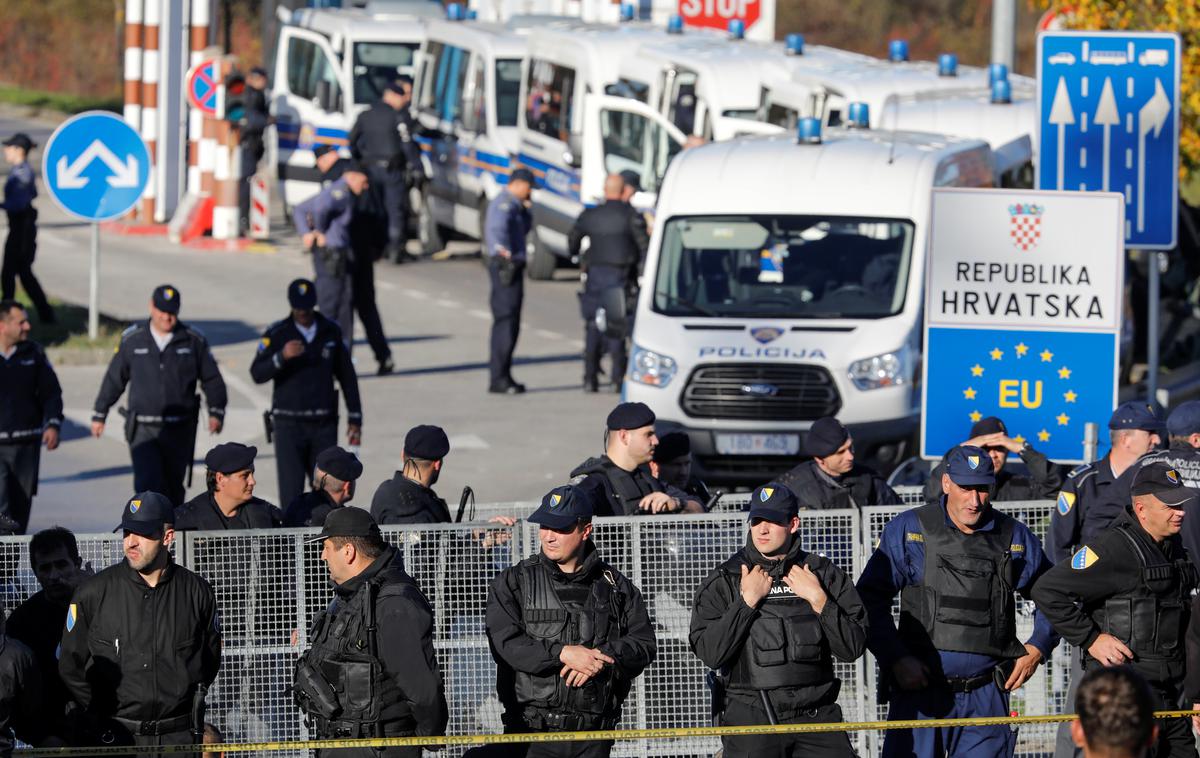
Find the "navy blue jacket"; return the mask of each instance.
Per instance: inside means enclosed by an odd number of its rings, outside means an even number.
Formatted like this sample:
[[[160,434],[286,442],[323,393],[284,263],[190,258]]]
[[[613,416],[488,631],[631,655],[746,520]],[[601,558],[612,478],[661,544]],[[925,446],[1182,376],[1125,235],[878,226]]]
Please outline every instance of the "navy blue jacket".
[[[293,212],[293,219],[298,234],[302,236],[307,233],[315,231],[325,235],[326,242],[325,246],[331,248],[350,248],[350,227],[353,217],[357,198],[347,185],[343,176],[321,190],[317,195],[297,205]]]
[[[36,342],[24,341],[16,344],[14,354],[7,360],[0,354],[0,443],[39,440],[46,426],[61,427],[63,415],[62,389],[53,368],[41,347]]]
[[[524,261],[526,257],[526,244],[527,236],[532,227],[532,217],[526,206],[506,189],[497,196],[488,206],[484,228],[484,248],[488,257],[496,256],[500,247],[511,252],[513,261]]]
[[[349,424],[362,425],[362,411],[356,374],[338,324],[319,313],[315,313],[317,331],[313,341],[305,344],[304,353],[285,362],[281,351],[287,341],[303,339],[291,316],[278,322],[267,329],[259,343],[258,351],[250,367],[251,376],[258,385],[273,380],[272,410],[276,417],[315,420],[337,418],[337,394],[334,387],[335,377],[342,390]]]
[[[10,214],[22,213],[31,209],[33,199],[38,195],[33,171],[28,161],[13,166],[5,182],[4,189],[4,200],[0,206]]]
[[[1051,517],[1046,548],[1051,561],[1056,564],[1069,557],[1076,548],[1092,541],[1123,513],[1131,501],[1130,489],[1134,475],[1140,467],[1136,462],[1118,477],[1114,475],[1107,453],[1101,460],[1075,468],[1068,476],[1063,485]]]

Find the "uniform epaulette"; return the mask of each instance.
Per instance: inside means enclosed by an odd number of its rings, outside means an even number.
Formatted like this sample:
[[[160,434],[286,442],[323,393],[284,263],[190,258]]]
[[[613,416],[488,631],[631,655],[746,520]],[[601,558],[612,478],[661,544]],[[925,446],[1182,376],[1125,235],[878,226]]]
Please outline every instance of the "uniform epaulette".
[[[1072,479],[1079,478],[1081,481],[1090,475],[1094,475],[1098,472],[1095,467],[1095,463],[1085,463],[1087,464],[1082,464],[1071,471],[1068,475],[1068,479]]]
[[[137,333],[143,328],[143,325],[139,323],[135,323],[126,328],[122,333],[120,339],[123,341]]]

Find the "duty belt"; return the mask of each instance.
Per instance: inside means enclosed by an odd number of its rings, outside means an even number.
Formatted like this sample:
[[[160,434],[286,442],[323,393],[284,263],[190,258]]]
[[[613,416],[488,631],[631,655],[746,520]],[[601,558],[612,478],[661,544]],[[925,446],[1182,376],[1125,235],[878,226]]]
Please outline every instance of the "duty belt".
[[[192,729],[192,717],[186,714],[169,719],[154,721],[155,720],[141,721],[116,717],[112,717],[112,720],[128,729],[131,734],[138,736],[159,736]]]
[[[337,414],[337,410],[321,409],[293,410],[287,409],[273,408],[271,412],[273,416],[282,418],[306,420],[307,419],[324,419]]]
[[[314,716],[312,720],[316,728],[316,732],[324,739],[357,738],[367,738],[376,736],[376,722],[329,720]],[[413,736],[416,732],[411,729],[395,729],[396,722],[390,722],[382,725],[381,729],[384,737],[400,737]]]
[[[194,414],[179,416],[173,415],[169,416],[155,415],[147,415],[137,414],[134,418],[140,424],[174,424],[193,420]]]
[[[524,720],[531,728],[541,731],[572,731],[607,730],[615,727],[617,718],[611,715],[552,712],[534,708],[526,708],[523,714]]]
[[[946,678],[949,690],[953,693],[967,693],[981,688],[994,681],[994,669],[973,677],[959,678]]]

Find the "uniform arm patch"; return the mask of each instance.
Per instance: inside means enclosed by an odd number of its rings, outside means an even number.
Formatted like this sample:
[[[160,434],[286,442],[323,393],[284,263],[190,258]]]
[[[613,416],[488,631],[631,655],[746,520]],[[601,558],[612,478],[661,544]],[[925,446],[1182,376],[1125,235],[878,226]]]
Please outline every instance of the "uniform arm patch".
[[[1089,547],[1085,546],[1077,551],[1071,558],[1071,565],[1072,569],[1079,570],[1087,569],[1099,560],[1098,554]]]
[[[1069,512],[1075,503],[1076,497],[1076,493],[1064,491],[1060,493],[1056,506],[1059,515],[1066,516]]]

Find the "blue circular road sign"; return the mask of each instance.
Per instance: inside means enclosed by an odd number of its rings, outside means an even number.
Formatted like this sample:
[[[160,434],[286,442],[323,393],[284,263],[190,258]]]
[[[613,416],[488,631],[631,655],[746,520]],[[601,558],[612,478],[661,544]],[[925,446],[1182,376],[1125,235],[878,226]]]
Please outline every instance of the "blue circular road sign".
[[[99,111],[91,111],[72,117],[57,128],[47,142],[43,155],[43,178],[51,197],[67,213],[87,221],[101,221],[121,216],[135,206],[148,184],[151,163],[148,149],[138,133],[116,114]]]

